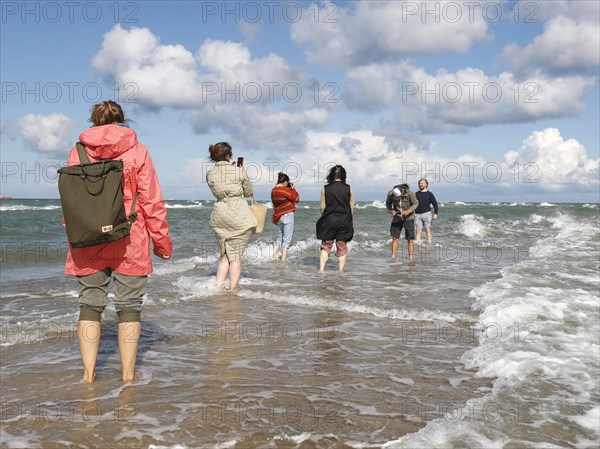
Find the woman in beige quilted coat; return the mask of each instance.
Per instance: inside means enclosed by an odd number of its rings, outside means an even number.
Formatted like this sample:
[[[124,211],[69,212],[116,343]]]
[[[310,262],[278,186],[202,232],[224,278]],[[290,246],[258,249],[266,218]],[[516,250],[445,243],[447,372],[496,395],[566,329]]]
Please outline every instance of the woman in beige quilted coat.
[[[253,194],[253,187],[247,175],[243,169],[232,164],[232,148],[227,142],[221,142],[209,147],[210,157],[215,163],[214,167],[207,173],[207,182],[213,194],[217,200],[211,214],[210,224],[220,245],[220,257],[217,269],[216,280],[216,287],[222,289],[226,278],[229,273],[229,290],[236,290],[238,285],[241,271],[241,260],[257,222],[245,199]]]

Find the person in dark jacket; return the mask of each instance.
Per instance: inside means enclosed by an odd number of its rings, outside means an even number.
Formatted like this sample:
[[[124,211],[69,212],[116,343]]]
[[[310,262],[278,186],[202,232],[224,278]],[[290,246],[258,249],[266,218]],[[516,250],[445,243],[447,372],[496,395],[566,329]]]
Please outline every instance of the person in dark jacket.
[[[324,186],[321,192],[321,216],[316,224],[316,230],[317,238],[321,240],[320,253],[320,266],[319,270],[323,272],[335,240],[336,246],[336,257],[338,257],[339,271],[343,271],[345,265],[347,250],[347,243],[352,240],[354,231],[353,224],[354,197],[352,189],[346,182],[346,171],[342,165],[335,165],[329,172],[327,178],[328,184]]]
[[[388,192],[386,200],[386,206],[389,214],[393,216],[390,228],[390,232],[392,239],[392,258],[396,257],[397,250],[402,229],[404,229],[407,242],[408,256],[410,260],[413,257],[415,232],[414,227],[414,212],[417,208],[419,204],[414,192],[410,191],[410,186],[406,183],[395,186]]]
[[[416,195],[419,205],[415,212],[415,223],[416,235],[415,239],[418,243],[421,237],[422,230],[424,227],[429,244],[432,240],[431,229],[432,220],[436,220],[438,216],[438,204],[435,197],[432,192],[428,191],[428,181],[423,178],[418,181],[419,190]],[[433,215],[431,209],[432,205],[434,209]]]

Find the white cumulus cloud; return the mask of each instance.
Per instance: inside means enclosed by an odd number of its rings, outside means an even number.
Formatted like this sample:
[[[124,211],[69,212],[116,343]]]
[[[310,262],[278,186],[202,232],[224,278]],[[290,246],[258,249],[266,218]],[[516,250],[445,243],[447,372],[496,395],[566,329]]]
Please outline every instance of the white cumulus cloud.
[[[538,120],[543,118],[572,116],[585,109],[584,94],[595,85],[596,79],[592,76],[575,75],[556,78],[543,73],[534,73],[524,80],[507,71],[496,76],[487,74],[481,69],[468,67],[451,72],[441,69],[434,74],[428,73],[424,68],[415,66],[407,62],[395,64],[373,64],[349,70],[344,83],[346,87],[342,99],[349,108],[364,111],[369,111],[392,108],[396,111],[396,121],[399,127],[408,130],[417,129],[427,133],[466,132],[472,127],[501,123],[518,123]]]
[[[73,136],[78,125],[78,121],[60,113],[53,113],[48,115],[42,115],[28,114],[20,118],[17,122],[18,132],[26,144],[28,149],[47,155],[66,156],[74,145]]]
[[[253,107],[240,108],[236,105],[222,104],[196,111],[191,118],[194,131],[201,134],[216,128],[229,135],[232,141],[238,142],[246,149],[261,149],[270,151],[274,153],[288,153],[294,151],[303,150],[306,144],[306,130],[312,128],[321,128],[326,124],[329,118],[329,113],[326,109],[320,108],[303,109],[295,112],[284,111],[271,111],[260,105]]]
[[[424,2],[384,1],[361,1],[340,9],[335,2],[325,2],[317,18],[315,15],[315,9],[313,5],[303,13],[301,19],[291,26],[291,37],[297,43],[306,46],[307,57],[311,61],[326,66],[352,66],[384,61],[390,57],[423,54],[436,54],[444,52],[466,52],[477,42],[489,40],[488,25],[481,10],[482,6],[479,2],[460,2],[446,1]]]
[[[599,182],[599,169],[600,159],[589,159],[584,146],[575,139],[564,140],[557,128],[547,128],[541,131],[536,131],[526,138],[519,149],[507,152],[504,156],[506,163],[510,166],[516,164],[521,170],[521,176],[530,176],[535,172],[543,189],[554,190],[563,189],[565,185],[598,186]]]
[[[284,58],[274,53],[269,53],[263,57],[253,57],[248,47],[239,42],[206,39],[194,54],[181,45],[163,45],[149,29],[132,27],[129,31],[117,25],[105,35],[102,48],[93,58],[92,62],[95,69],[122,88],[127,87],[127,92],[142,108],[157,109],[169,107],[183,110],[194,131],[201,134],[218,127],[249,148],[268,148],[279,151],[292,151],[304,146],[306,130],[323,126],[329,118],[329,108],[324,104],[316,104],[315,95],[324,95],[328,93],[323,85],[315,92],[313,77],[289,67]]]
[[[553,17],[564,16],[579,21],[584,21],[597,22],[600,15],[600,2],[592,0],[588,1],[576,0],[563,0],[559,1],[524,2],[520,7],[523,10],[521,16],[523,21],[528,23],[535,22],[539,20],[546,20]]]
[[[120,87],[135,86],[134,99],[141,103],[155,108],[166,107],[189,107],[200,102],[200,80],[197,70],[197,64],[193,54],[180,45],[161,45],[158,38],[147,28],[133,28],[128,31],[117,25],[105,35],[102,48],[92,59],[92,64],[95,69],[106,77],[117,82]]]
[[[542,70],[552,73],[582,72],[597,69],[600,63],[600,27],[597,14],[594,21],[581,21],[563,16],[556,17],[547,22],[543,33],[535,37],[531,43],[522,49],[515,44],[511,44],[504,48],[502,58],[521,72],[528,72],[532,70]]]
[[[329,169],[336,164],[344,165],[348,175],[348,183],[352,185],[358,199],[385,199],[385,193],[395,184],[406,181],[416,190],[419,178],[426,177],[438,200],[485,201],[543,201],[550,192],[556,200],[568,202],[576,201],[570,188],[578,189],[590,199],[591,186],[598,186],[598,160],[590,160],[581,145],[575,140],[563,140],[557,129],[550,129],[535,131],[524,141],[520,150],[507,152],[502,160],[490,160],[478,155],[466,153],[453,157],[444,156],[437,151],[422,152],[417,143],[408,144],[404,152],[398,153],[383,137],[368,130],[358,130],[350,132],[308,132],[304,150],[294,154],[292,159],[281,153],[275,156],[257,155],[246,160],[248,173],[258,192],[266,195],[274,184],[275,174],[282,169],[288,173],[304,197],[317,198]],[[205,174],[211,165],[205,158],[185,161],[185,179],[197,179],[199,173]],[[234,148],[234,153],[239,154],[239,149]]]

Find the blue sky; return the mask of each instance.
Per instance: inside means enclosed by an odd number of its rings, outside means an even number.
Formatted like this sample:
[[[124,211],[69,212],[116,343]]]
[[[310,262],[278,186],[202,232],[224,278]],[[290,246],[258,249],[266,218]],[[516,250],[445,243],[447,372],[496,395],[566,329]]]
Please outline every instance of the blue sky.
[[[359,201],[382,200],[392,185],[407,181],[415,188],[419,177],[429,178],[431,189],[441,201],[599,202],[599,130],[600,2],[582,1],[474,1],[232,2],[152,1],[130,2],[1,2],[1,194],[20,198],[58,198],[55,169],[63,164],[79,133],[89,126],[89,111],[98,100],[118,100],[156,164],[165,199],[213,199],[204,179],[209,144],[227,140],[232,144],[235,156],[244,156],[260,200],[267,200],[277,172],[283,169],[295,180],[303,200],[316,200],[329,166],[342,163]]]

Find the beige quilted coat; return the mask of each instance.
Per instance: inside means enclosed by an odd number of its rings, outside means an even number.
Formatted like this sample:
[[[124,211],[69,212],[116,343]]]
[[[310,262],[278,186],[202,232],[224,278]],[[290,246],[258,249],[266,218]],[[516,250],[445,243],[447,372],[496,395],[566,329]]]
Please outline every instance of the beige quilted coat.
[[[210,225],[221,245],[225,240],[234,239],[245,233],[250,229],[255,228],[257,224],[256,219],[250,210],[247,202],[244,197],[250,197],[253,193],[253,187],[247,175],[243,169],[232,165],[230,162],[220,161],[207,173],[206,180],[213,194],[217,200],[211,214]]]

